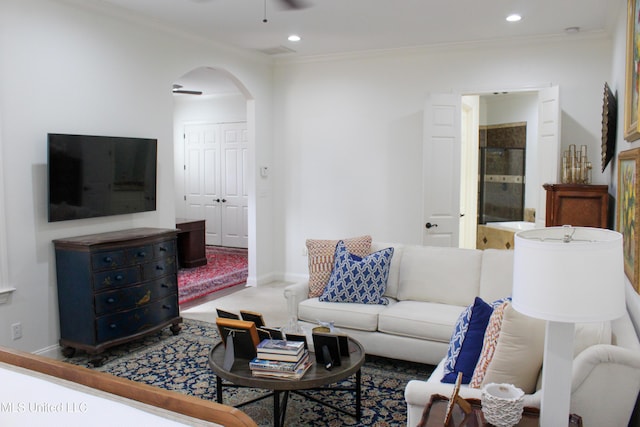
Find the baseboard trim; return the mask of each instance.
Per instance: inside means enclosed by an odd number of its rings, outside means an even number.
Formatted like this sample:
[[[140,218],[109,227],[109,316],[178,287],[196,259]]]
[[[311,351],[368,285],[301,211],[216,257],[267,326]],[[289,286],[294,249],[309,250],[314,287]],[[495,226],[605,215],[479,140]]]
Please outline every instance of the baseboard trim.
[[[61,347],[56,344],[35,351],[32,353],[37,355],[46,357],[57,360],[62,360],[65,358],[62,354]]]

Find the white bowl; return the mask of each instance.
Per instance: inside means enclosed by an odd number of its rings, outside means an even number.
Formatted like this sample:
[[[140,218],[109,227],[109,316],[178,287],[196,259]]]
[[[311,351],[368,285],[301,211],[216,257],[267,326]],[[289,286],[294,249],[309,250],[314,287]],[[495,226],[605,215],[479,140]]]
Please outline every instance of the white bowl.
[[[521,420],[524,403],[524,392],[520,389],[511,384],[501,384],[491,383],[483,387],[481,398],[482,409],[485,419],[490,423],[497,427],[510,427],[515,425]]]

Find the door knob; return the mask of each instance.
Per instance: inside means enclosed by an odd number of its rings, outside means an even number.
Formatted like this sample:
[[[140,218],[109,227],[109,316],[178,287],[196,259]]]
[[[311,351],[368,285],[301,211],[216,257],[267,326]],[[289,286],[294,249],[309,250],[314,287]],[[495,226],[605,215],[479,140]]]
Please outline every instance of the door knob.
[[[219,202],[222,200],[219,198],[215,199],[212,200],[215,202]]]
[[[224,204],[226,201],[226,199],[223,198],[222,201]]]
[[[427,222],[425,226],[428,230],[429,229],[433,227],[437,227],[438,226],[437,224],[433,224],[429,222]]]

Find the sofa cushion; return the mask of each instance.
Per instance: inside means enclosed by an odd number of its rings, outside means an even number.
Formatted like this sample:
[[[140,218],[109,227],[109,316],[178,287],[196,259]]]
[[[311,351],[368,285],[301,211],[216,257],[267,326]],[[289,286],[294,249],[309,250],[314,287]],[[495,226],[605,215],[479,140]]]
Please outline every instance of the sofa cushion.
[[[393,248],[387,248],[361,257],[349,253],[343,241],[339,241],[336,247],[334,267],[326,287],[319,300],[323,302],[336,302],[370,304],[388,304],[388,299],[382,296],[385,292],[391,260],[394,252]]]
[[[386,297],[397,298],[400,265],[404,246],[401,244],[377,242],[371,242],[371,252],[375,252],[387,248],[392,247],[394,250],[393,256],[391,262],[386,288],[384,295]]]
[[[334,326],[340,328],[347,328],[365,331],[376,331],[378,326],[378,315],[389,306],[373,304],[349,304],[334,302],[320,302],[318,298],[312,298],[300,302],[298,308],[298,319],[312,323],[325,322],[334,322]],[[389,303],[392,307],[395,301],[390,299]]]
[[[545,321],[526,316],[518,312],[510,304],[505,307],[503,316],[502,325],[493,357],[487,368],[482,384],[495,383],[508,383],[520,388],[527,394],[535,392],[538,375],[542,366],[544,349]]]
[[[467,308],[461,316],[462,320],[456,323],[456,328],[452,337],[447,355],[447,361],[442,382],[449,383],[455,383],[459,372],[463,373],[462,383],[469,383],[482,349],[484,334],[490,317],[493,311],[492,307],[480,298],[476,297],[473,305]],[[465,321],[468,316],[469,320],[464,329]],[[470,310],[470,315],[465,314]]]
[[[482,255],[482,259],[480,275],[480,287],[478,295],[486,301],[493,301],[508,295],[512,295],[513,273],[513,250],[497,249],[485,249]]]
[[[445,343],[449,342],[451,331],[460,313],[464,307],[434,303],[411,301],[400,301],[380,312],[378,323],[378,330],[383,333]]]
[[[306,244],[308,257],[309,279],[309,298],[321,296],[327,284],[332,270],[334,266],[334,256],[336,246],[339,240],[329,240],[307,239]],[[358,256],[366,256],[370,251],[372,237],[367,235],[358,237],[343,239],[348,250],[352,253]]]
[[[478,250],[444,247],[412,246],[405,246],[400,267],[400,275],[398,295],[398,300],[406,300],[425,301],[462,306],[466,306],[473,303],[474,297],[478,295],[482,251]]]

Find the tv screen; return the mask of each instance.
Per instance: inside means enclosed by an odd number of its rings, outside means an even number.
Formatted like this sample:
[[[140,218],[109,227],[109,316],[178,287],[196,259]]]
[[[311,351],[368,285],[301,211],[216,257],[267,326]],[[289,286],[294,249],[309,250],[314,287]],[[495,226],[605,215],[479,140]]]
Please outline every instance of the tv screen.
[[[59,134],[49,133],[48,138],[48,208],[48,218],[50,222],[150,211],[156,210],[156,179],[157,139]]]

